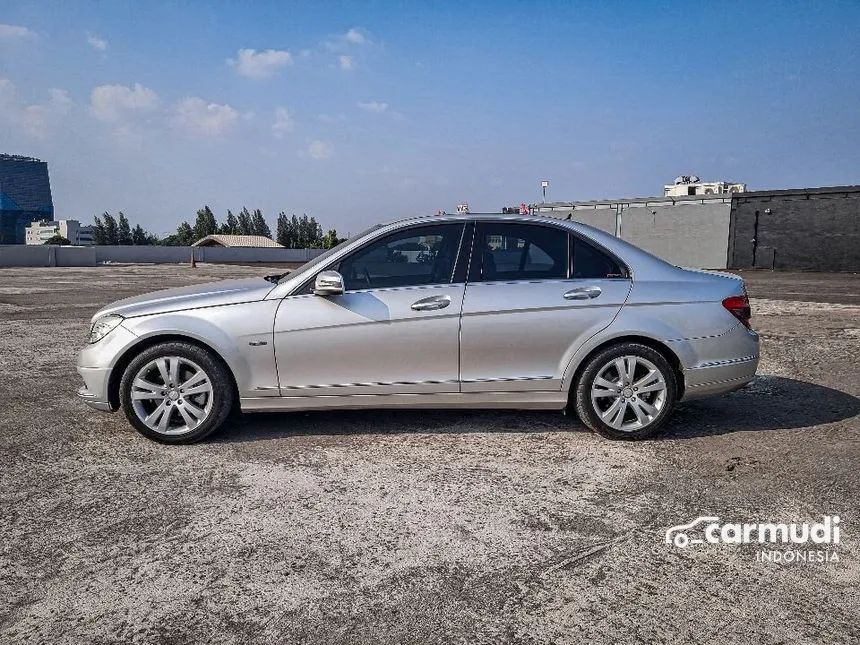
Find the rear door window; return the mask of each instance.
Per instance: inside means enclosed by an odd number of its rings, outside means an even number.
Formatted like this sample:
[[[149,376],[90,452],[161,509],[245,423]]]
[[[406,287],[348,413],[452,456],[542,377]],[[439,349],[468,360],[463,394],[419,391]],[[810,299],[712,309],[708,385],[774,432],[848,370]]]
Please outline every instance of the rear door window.
[[[476,281],[508,281],[554,279],[565,279],[568,275],[568,234],[558,228],[534,224],[500,223],[488,222],[479,224],[475,241],[470,280]]]

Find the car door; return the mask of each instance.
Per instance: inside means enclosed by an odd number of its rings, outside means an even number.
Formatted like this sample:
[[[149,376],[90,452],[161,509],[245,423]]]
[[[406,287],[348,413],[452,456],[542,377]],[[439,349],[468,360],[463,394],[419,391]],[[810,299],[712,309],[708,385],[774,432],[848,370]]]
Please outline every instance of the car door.
[[[475,236],[461,322],[461,392],[559,390],[565,370],[575,350],[590,336],[609,325],[625,301],[631,285],[626,271],[614,258],[561,227],[542,223],[490,221],[479,223]]]
[[[441,222],[437,224],[407,227],[370,242],[332,266],[321,266],[319,270],[334,269],[343,274],[345,290],[342,295],[318,296],[309,287],[283,299],[275,317],[275,347],[281,396],[299,396],[458,392],[458,342],[459,320],[465,287],[465,270],[457,282],[454,273],[466,225],[461,222]]]

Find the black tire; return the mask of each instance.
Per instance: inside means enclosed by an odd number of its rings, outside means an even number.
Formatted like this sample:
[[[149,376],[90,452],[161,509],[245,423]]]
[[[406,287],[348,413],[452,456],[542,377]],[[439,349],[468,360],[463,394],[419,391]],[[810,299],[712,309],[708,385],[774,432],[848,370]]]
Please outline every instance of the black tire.
[[[636,342],[624,342],[609,347],[599,352],[588,360],[581,370],[571,393],[571,402],[583,424],[603,437],[614,440],[638,440],[651,438],[663,427],[675,406],[678,394],[677,379],[675,371],[663,355],[651,347]],[[611,362],[622,357],[636,357],[648,361],[658,370],[664,381],[666,387],[658,414],[652,416],[647,424],[634,429],[621,430],[613,427],[603,420],[595,408],[591,395],[595,380],[601,371]],[[639,400],[650,404],[659,401],[657,393],[638,394],[625,387],[633,400]],[[635,411],[630,406],[622,415],[622,426],[624,419],[628,418],[635,424]],[[601,399],[601,405],[607,405],[615,399],[607,397],[607,404]]]
[[[127,419],[138,432],[155,441],[167,444],[190,444],[200,441],[221,428],[228,419],[236,406],[236,393],[232,378],[225,364],[211,352],[195,344],[178,341],[171,341],[158,344],[145,349],[129,363],[124,372],[120,384],[120,402]],[[167,434],[151,429],[138,416],[132,398],[132,384],[139,371],[155,360],[166,357],[177,357],[189,361],[203,369],[212,387],[212,393],[204,395],[200,405],[208,406],[208,413],[202,421],[192,429],[174,434]],[[179,424],[181,417],[177,411],[172,418]],[[153,402],[146,402],[149,407],[157,404]],[[183,403],[181,397],[177,403]]]

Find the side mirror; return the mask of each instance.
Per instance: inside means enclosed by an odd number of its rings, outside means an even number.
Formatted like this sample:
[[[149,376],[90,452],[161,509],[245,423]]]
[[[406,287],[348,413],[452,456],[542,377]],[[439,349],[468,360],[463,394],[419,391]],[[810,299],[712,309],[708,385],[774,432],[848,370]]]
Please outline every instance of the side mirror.
[[[344,280],[342,275],[336,271],[329,270],[320,272],[316,277],[313,291],[315,295],[322,296],[342,295],[344,292]]]

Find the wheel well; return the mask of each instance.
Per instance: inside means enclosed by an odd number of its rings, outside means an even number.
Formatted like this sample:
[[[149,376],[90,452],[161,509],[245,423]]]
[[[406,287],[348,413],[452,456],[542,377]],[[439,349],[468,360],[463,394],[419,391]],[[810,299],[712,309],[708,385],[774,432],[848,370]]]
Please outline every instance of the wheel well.
[[[166,334],[148,337],[128,348],[113,366],[108,383],[108,399],[111,407],[114,411],[120,407],[120,396],[119,391],[121,380],[126,368],[135,357],[148,348],[164,342],[177,341],[192,344],[210,352],[215,359],[222,363],[230,377],[234,390],[238,391],[237,384],[233,373],[229,366],[215,349],[197,339],[179,334]]]
[[[665,344],[648,337],[633,335],[627,335],[608,340],[591,350],[578,364],[571,385],[571,392],[573,392],[579,379],[581,373],[590,359],[598,353],[612,346],[627,342],[635,342],[649,347],[660,353],[672,367],[675,373],[678,391],[678,400],[682,399],[685,389],[684,376],[679,357]]]

